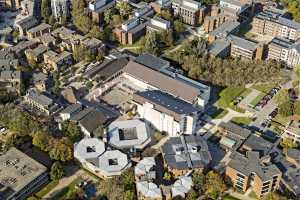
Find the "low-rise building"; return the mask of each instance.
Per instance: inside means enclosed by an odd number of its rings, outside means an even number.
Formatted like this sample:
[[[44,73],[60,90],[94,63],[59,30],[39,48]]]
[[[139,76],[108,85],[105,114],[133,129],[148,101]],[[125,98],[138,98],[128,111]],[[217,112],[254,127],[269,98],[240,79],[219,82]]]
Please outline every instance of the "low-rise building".
[[[47,71],[53,71],[51,70],[57,71],[61,70],[62,67],[66,67],[71,65],[73,62],[73,58],[71,53],[66,51],[60,52],[62,53],[57,53],[51,50],[50,50],[43,54],[44,58],[45,68]]]
[[[114,147],[118,149],[137,149],[141,150],[145,148],[151,141],[150,131],[148,125],[140,120],[136,119],[132,119],[134,120],[119,121],[115,121],[111,123],[108,127],[107,135],[109,144]]]
[[[227,177],[231,180],[234,187],[241,191],[246,192],[253,184],[253,190],[256,195],[261,198],[266,195],[270,192],[278,189],[281,178],[281,172],[275,165],[263,160],[261,160],[258,152],[254,152],[248,151],[246,156],[236,152],[231,155],[231,159],[226,167],[226,171],[225,173]]]
[[[27,31],[27,35],[29,39],[33,39],[41,36],[44,34],[50,33],[51,29],[51,25],[44,23],[42,23],[28,30]]]
[[[79,112],[82,111],[83,107],[81,104],[72,104],[68,106],[60,112],[60,116],[63,121],[71,119],[71,117],[72,117]]]
[[[188,176],[182,176],[177,180],[176,180],[174,184],[173,184],[171,189],[172,195],[172,197],[177,197],[179,196],[183,198],[186,198],[188,193],[192,188],[193,184],[192,177]]]
[[[284,131],[284,132],[281,136],[284,140],[284,138],[291,139],[292,141],[298,145],[300,144],[300,129],[299,127],[300,123],[297,121],[292,121],[287,127]]]
[[[12,200],[16,199],[20,200],[24,200],[28,197],[33,193],[40,189],[44,184],[46,184],[49,178],[47,172],[47,168],[35,160],[31,158],[16,148],[12,147],[6,152],[0,156],[0,161],[1,165],[0,170],[0,179],[1,185],[0,198],[4,200]]]
[[[210,164],[212,159],[206,140],[200,136],[191,135],[187,136],[183,135],[179,137],[174,137],[167,140],[163,145],[161,149],[165,163],[165,165],[172,174],[176,177],[182,176],[191,170],[201,172],[207,169]]]
[[[258,48],[258,44],[249,40],[236,36],[232,35],[230,35],[228,39],[230,40],[231,44],[231,56],[233,57],[237,57],[249,59],[256,59],[260,60],[263,58],[261,57],[257,57],[256,54]]]
[[[42,92],[46,92],[49,88],[49,78],[48,74],[45,74],[41,72],[36,72],[38,73],[33,73],[32,78],[32,85],[38,90]]]
[[[230,35],[230,34],[234,34],[238,32],[239,31],[240,23],[236,21],[227,21],[223,23],[211,32],[210,31],[208,40],[210,43],[213,42],[218,39],[223,39]]]
[[[118,150],[110,150],[105,148],[104,142],[96,138],[84,138],[79,142],[74,144],[74,157],[83,165],[81,166],[98,176],[102,178],[108,178],[114,176],[121,175],[121,173],[130,167],[131,163],[126,154],[125,154]]]
[[[137,106],[137,112],[139,116],[148,122],[156,129],[159,131],[168,133],[172,137],[176,137],[182,134],[193,134],[195,130],[199,110],[195,108],[190,104],[158,90],[154,90],[150,91],[138,92],[133,95],[133,101]]]
[[[136,181],[152,181],[156,179],[156,164],[155,157],[144,157],[143,159],[138,162],[134,169],[135,177]]]
[[[24,97],[25,102],[29,104],[32,107],[37,109],[47,115],[50,115],[58,111],[60,108],[58,104],[54,102],[54,100],[44,93],[41,93],[34,89],[29,89]]]
[[[274,146],[274,144],[255,134],[251,134],[245,141],[242,146],[241,149],[243,151],[249,151],[258,152],[260,157],[268,156],[273,148]]]
[[[159,17],[156,16],[150,19],[148,24],[147,27],[147,31],[148,33],[150,32],[154,32],[152,31],[157,32],[166,31],[170,29],[171,28],[171,24],[170,21],[165,20]]]
[[[31,60],[30,59],[36,62],[37,63],[41,62],[43,59],[43,54],[49,50],[49,48],[48,47],[41,44],[40,45],[32,49],[29,49],[25,50],[25,54],[27,58],[27,60]]]
[[[3,69],[5,70],[0,70],[0,90],[1,94],[3,91],[5,94],[6,95],[11,93],[19,95],[21,92],[21,88],[22,80],[21,71],[19,71],[11,69]]]
[[[136,183],[136,187],[138,199],[145,200],[163,200],[163,197],[161,189],[160,190],[159,186],[152,182],[142,181],[140,181]]]
[[[194,26],[196,26],[203,23],[201,22],[203,22],[206,10],[206,6],[202,6],[201,2],[196,1],[192,0],[176,0],[172,1],[172,6],[174,13],[174,15],[180,17],[184,23]]]

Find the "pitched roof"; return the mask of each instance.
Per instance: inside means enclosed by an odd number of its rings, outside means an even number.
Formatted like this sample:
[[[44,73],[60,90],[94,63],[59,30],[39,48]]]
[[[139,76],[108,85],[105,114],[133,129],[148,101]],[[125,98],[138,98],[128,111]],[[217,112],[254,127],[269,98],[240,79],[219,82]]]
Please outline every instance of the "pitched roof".
[[[136,183],[137,191],[137,192],[142,194],[143,197],[150,198],[162,198],[162,192],[159,187],[155,184],[151,182],[143,181]]]
[[[135,59],[135,63],[136,62],[140,64],[148,67],[152,69],[160,71],[162,68],[167,67],[168,67],[170,63],[169,62],[165,60],[155,56],[151,54],[145,53],[144,53],[140,55]]]
[[[264,182],[269,180],[275,175],[281,174],[280,170],[273,164],[264,164],[259,158],[259,153],[257,152],[253,152],[249,151],[248,153],[247,151],[247,156],[245,156],[237,152],[236,152],[231,155],[231,159],[229,163],[228,162],[228,166],[236,170],[240,173],[246,176],[250,176],[251,173],[254,173]]]
[[[181,197],[185,198],[185,196],[189,191],[192,187],[193,183],[192,178],[193,177],[183,176],[176,180],[176,181],[173,185],[171,191],[172,191],[172,195],[173,197],[177,196],[181,196]]]
[[[176,80],[176,79],[164,74],[149,68],[136,62],[131,61],[124,67],[124,72],[135,78],[143,81],[156,88],[180,98],[188,102],[193,103],[196,99],[201,94],[199,89],[190,85],[187,83],[182,81]]]

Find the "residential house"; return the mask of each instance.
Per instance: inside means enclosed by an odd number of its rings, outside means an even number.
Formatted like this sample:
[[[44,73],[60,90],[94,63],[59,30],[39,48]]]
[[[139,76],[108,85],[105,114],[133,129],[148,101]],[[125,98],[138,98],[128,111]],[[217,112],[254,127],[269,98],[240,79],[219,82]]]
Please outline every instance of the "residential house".
[[[53,71],[51,70],[58,71],[62,69],[60,68],[64,68],[71,65],[73,62],[72,54],[66,51],[60,52],[62,53],[57,53],[51,50],[50,50],[43,54],[44,58],[45,68],[47,71]]]
[[[33,39],[41,36],[44,34],[50,33],[51,29],[51,25],[44,23],[42,23],[28,30],[27,31],[27,36],[29,39]]]

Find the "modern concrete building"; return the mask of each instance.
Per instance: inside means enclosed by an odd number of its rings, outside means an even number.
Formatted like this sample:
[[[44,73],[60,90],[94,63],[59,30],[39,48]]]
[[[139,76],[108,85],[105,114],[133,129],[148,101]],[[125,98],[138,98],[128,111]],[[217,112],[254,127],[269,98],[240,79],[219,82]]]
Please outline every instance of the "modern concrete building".
[[[182,176],[177,180],[176,180],[174,184],[173,184],[171,189],[172,195],[172,197],[177,197],[179,196],[183,198],[186,198],[188,193],[191,189],[193,185],[192,177],[188,176]]]
[[[96,175],[102,178],[108,178],[113,176],[122,175],[120,174],[131,166],[130,160],[127,157],[127,155],[117,150],[110,150],[105,148],[104,142],[96,138],[84,138],[79,142],[74,144],[74,156],[82,165],[82,166]]]
[[[172,8],[174,12],[174,15],[180,17],[183,21],[185,23],[190,25],[195,26],[202,24],[203,22],[206,10],[206,6],[202,6],[201,2],[196,1],[192,0],[173,0],[172,3]]]
[[[24,200],[28,197],[33,193],[40,189],[49,179],[46,167],[41,164],[28,156],[16,148],[12,147],[6,152],[0,156],[0,180],[1,184],[0,199],[5,200]]]
[[[104,23],[104,11],[115,6],[116,2],[115,0],[93,0],[89,2],[89,4],[88,8],[93,21],[98,24],[101,25]]]
[[[168,133],[172,137],[176,137],[182,134],[193,134],[195,130],[199,110],[195,108],[190,104],[183,101],[172,96],[157,90],[138,92],[133,95],[133,101],[137,106],[137,112],[141,118],[150,123],[153,127],[159,131]]]
[[[231,44],[231,53],[230,53],[232,57],[238,57],[242,58],[251,59],[251,60],[256,58],[256,59],[260,60],[263,58],[261,57],[256,57],[257,47],[258,49],[258,44],[249,40],[236,36],[232,35],[231,34],[228,38]]]
[[[150,131],[148,125],[140,120],[136,119],[132,119],[134,120],[116,121],[112,122],[108,127],[107,134],[108,141],[110,145],[118,149],[137,149],[141,150],[145,148],[151,141]]]
[[[138,162],[134,169],[135,177],[136,181],[152,181],[156,179],[156,164],[155,157],[144,157],[143,159]]]
[[[256,33],[269,35],[275,37],[284,38],[295,41],[300,38],[300,23],[297,22],[292,20],[285,17],[285,12],[280,11],[276,10],[272,9],[274,10],[263,10],[265,11],[259,13],[253,18],[252,27],[252,31]]]
[[[248,151],[246,156],[236,152],[231,155],[231,159],[228,164],[226,168],[225,175],[231,180],[234,187],[243,192],[245,192],[252,186],[255,194],[260,198],[266,195],[270,192],[278,189],[281,178],[281,172],[276,166],[267,161],[259,159],[259,152],[254,152]]]
[[[172,174],[177,177],[184,175],[189,171],[192,170],[201,172],[206,170],[209,166],[212,159],[208,146],[205,139],[200,136],[191,135],[187,136],[183,135],[179,137],[174,137],[167,140],[163,145],[161,149],[165,163],[165,165]]]

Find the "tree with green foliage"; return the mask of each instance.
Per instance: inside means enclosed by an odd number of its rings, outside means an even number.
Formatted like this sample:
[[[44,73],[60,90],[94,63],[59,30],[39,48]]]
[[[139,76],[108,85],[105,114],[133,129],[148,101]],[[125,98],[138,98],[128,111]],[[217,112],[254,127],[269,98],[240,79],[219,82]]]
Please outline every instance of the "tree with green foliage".
[[[120,14],[123,19],[128,17],[131,12],[132,9],[130,5],[128,5],[130,4],[124,1],[119,1],[116,5],[116,7],[118,10]]]
[[[51,147],[51,142],[50,138],[47,133],[43,132],[38,132],[34,134],[32,138],[32,144],[37,147],[41,149],[43,151],[49,151]]]
[[[77,142],[83,138],[83,134],[80,128],[76,123],[68,121],[64,121],[61,125],[62,130],[66,137],[67,136],[73,143]]]
[[[288,10],[292,15],[294,20],[298,22],[300,22],[300,1],[298,0],[281,0],[282,3],[286,6]]]
[[[112,19],[110,24],[113,26],[117,26],[121,24],[122,22],[121,16],[116,14],[112,16]]]
[[[211,171],[206,175],[204,187],[204,190],[205,194],[210,198],[216,200],[214,199],[218,199],[218,197],[222,196],[226,189],[226,185],[225,185],[224,181],[220,175],[215,172]]]
[[[89,31],[92,27],[92,23],[93,25],[91,18],[85,14],[84,10],[86,6],[86,2],[83,0],[76,0],[72,2],[72,14],[73,22],[77,29],[85,34],[89,32]]]
[[[146,40],[145,45],[143,49],[143,51],[154,55],[159,55],[160,53],[159,43],[159,39],[157,33],[150,33],[146,35]]]
[[[89,35],[91,37],[98,38],[96,39],[101,39],[103,38],[103,34],[102,31],[101,31],[99,26],[94,25],[89,32],[88,36]]]
[[[203,188],[203,186],[205,183],[205,175],[201,173],[195,172],[192,174],[192,178],[194,187],[195,190],[201,193]]]
[[[64,174],[64,170],[62,164],[59,162],[57,161],[53,163],[51,167],[50,176],[52,180],[58,180],[62,178]]]
[[[52,93],[58,96],[60,92],[60,83],[59,76],[59,72],[55,71],[52,73],[53,84],[54,83],[52,90]]]
[[[295,148],[297,147],[297,144],[292,141],[292,140],[288,138],[285,138],[281,140],[280,145],[284,150],[285,153],[288,149]]]
[[[170,172],[166,171],[165,171],[163,175],[163,179],[167,181],[170,181],[172,178],[172,174]]]
[[[286,89],[281,89],[281,91],[280,89],[274,97],[275,102],[278,104],[280,104],[284,102],[288,99],[288,90]]]
[[[300,115],[300,101],[296,101],[294,104],[294,114]]]
[[[53,26],[56,22],[56,20],[54,16],[52,14],[49,18],[48,23]]]
[[[185,31],[185,27],[183,23],[181,21],[177,20],[175,20],[174,23],[174,29],[177,34],[180,34],[184,32]]]
[[[188,193],[186,197],[186,200],[197,200],[198,196],[198,193],[193,189],[191,189]]]
[[[49,18],[51,15],[51,1],[49,0],[42,0],[41,7],[41,15],[45,21],[46,22],[48,22]]]
[[[162,10],[161,13],[160,13],[157,15],[163,19],[170,21],[173,21],[173,17],[170,11],[168,10]]]
[[[137,200],[137,197],[134,191],[128,190],[126,192],[125,190],[124,199],[125,200]]]
[[[106,9],[104,12],[104,20],[106,24],[110,24],[111,21],[114,14],[111,8],[110,9]]]
[[[51,159],[64,162],[69,161],[73,159],[73,154],[72,149],[69,145],[64,143],[62,140],[57,140],[59,141],[56,141],[49,152],[49,155]]]
[[[283,117],[287,117],[293,115],[293,105],[290,100],[287,100],[278,105],[278,110],[279,114],[283,116]]]

